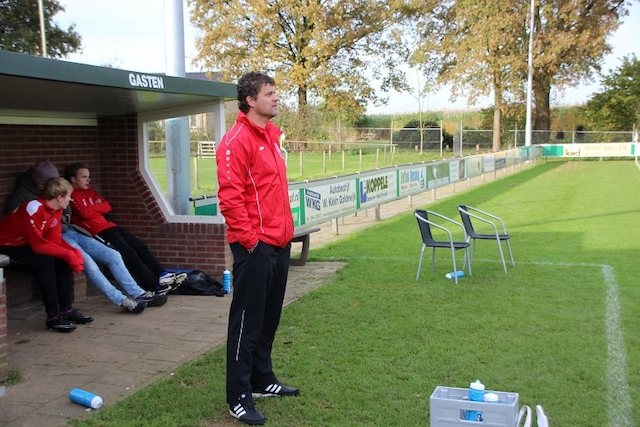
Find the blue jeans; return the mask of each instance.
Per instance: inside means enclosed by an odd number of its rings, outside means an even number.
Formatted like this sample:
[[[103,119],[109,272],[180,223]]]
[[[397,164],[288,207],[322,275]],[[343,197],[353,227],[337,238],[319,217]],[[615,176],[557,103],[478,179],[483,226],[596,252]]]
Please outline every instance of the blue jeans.
[[[108,280],[100,269],[99,265],[105,265],[109,270],[117,282],[128,295],[136,299],[145,292],[135,281],[125,266],[122,257],[119,252],[109,247],[92,237],[86,235],[77,231],[72,228],[68,228],[63,231],[63,239],[70,245],[78,249],[82,252],[85,273],[89,282],[95,286],[111,300],[116,305],[121,305],[126,296]]]

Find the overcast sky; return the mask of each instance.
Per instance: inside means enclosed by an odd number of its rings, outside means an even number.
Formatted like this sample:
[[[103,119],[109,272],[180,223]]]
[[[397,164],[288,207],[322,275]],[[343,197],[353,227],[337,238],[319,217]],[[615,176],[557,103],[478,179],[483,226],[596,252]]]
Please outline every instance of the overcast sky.
[[[63,29],[72,24],[76,24],[76,30],[82,37],[83,52],[70,55],[67,60],[95,65],[106,65],[129,70],[154,73],[161,73],[165,71],[164,2],[156,0],[59,0],[65,11],[54,18]],[[614,52],[605,59],[603,70],[607,72],[620,66],[622,57],[634,53],[640,58],[640,6],[637,2],[633,2],[630,15],[624,19],[623,24],[610,40]],[[436,93],[430,94],[421,100],[422,110],[458,110],[470,107],[488,107],[491,103],[486,100],[475,106],[468,106],[464,100],[450,101],[448,88],[444,87]],[[391,93],[389,105],[382,107],[369,107],[368,114],[413,112],[418,111],[417,95]],[[592,93],[601,89],[596,82],[567,90],[564,94],[552,93],[552,104],[570,105],[584,103]],[[184,5],[185,37],[185,66],[187,71],[200,71],[192,62],[196,54],[195,39],[197,32],[189,22],[189,13],[185,0]],[[417,92],[417,76],[414,71],[408,75]]]

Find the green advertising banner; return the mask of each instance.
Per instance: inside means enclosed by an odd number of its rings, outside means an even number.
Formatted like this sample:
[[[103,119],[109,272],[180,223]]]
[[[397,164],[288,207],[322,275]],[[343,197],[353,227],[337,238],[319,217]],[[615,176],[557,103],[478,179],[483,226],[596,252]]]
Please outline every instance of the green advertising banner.
[[[304,224],[302,215],[301,210],[300,197],[301,199],[301,190],[289,190],[289,197],[290,205],[294,223],[294,228]]]
[[[434,188],[439,187],[445,185],[449,183],[449,162],[442,162],[431,165],[428,165],[426,169],[427,179],[427,188]]]

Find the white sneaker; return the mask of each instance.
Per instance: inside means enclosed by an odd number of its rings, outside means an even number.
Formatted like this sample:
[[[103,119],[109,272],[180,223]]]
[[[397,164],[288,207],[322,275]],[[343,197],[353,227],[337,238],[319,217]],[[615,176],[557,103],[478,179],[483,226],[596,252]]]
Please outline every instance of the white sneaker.
[[[187,279],[188,275],[187,273],[180,273],[175,275],[172,285],[174,288],[174,289],[178,287]]]
[[[167,273],[159,278],[159,288],[156,293],[161,295],[165,295],[177,289],[188,277],[187,273]]]
[[[159,278],[159,284],[161,287],[165,287],[171,285],[175,281],[176,275],[175,273],[170,272],[163,275]]]

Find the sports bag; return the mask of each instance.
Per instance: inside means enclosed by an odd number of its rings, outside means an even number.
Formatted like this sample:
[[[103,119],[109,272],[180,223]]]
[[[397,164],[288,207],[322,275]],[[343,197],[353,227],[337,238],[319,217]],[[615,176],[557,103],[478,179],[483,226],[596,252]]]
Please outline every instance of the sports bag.
[[[222,284],[218,281],[214,279],[204,272],[196,269],[189,272],[188,271],[186,280],[176,289],[170,292],[173,294],[186,295],[198,295],[223,297],[224,295]]]

